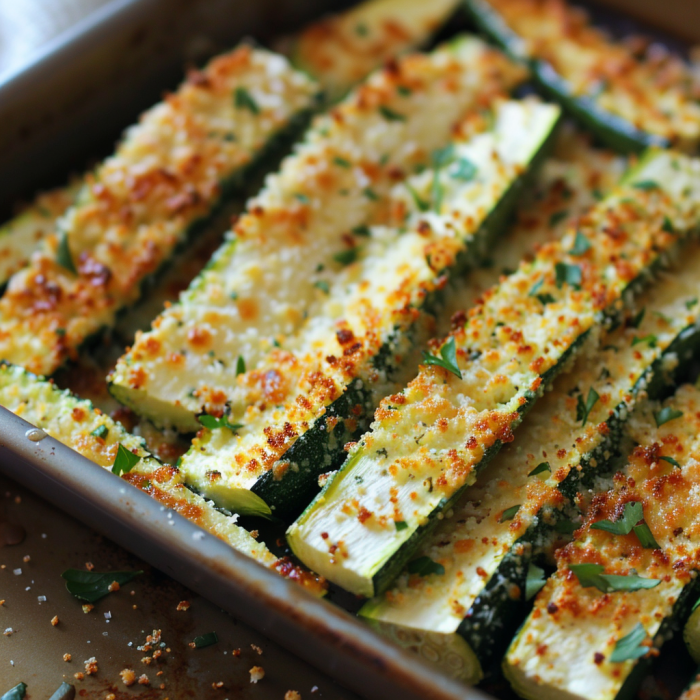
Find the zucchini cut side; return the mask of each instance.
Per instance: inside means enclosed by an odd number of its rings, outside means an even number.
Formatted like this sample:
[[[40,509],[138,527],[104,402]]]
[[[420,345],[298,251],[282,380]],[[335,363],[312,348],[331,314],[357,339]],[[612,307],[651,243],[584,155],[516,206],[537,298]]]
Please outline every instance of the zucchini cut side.
[[[446,340],[432,344],[432,356],[452,358],[448,368],[425,365],[403,392],[383,399],[371,429],[351,452],[345,464],[288,532],[288,539],[295,554],[314,570],[353,593],[369,597],[382,593],[413,555],[420,542],[475,478],[476,474],[512,435],[523,416],[591,332],[598,332],[606,315],[618,313],[630,296],[698,226],[700,211],[693,194],[700,186],[700,162],[672,152],[651,151],[629,171],[616,189],[582,218],[577,229],[569,229],[562,240],[543,246],[534,258],[483,296],[482,302],[468,313],[467,323]]]
[[[533,552],[558,538],[557,525],[567,518],[562,511],[582,485],[591,486],[619,445],[625,423],[639,399],[657,384],[665,384],[665,373],[687,366],[700,342],[700,281],[696,275],[700,265],[700,245],[694,242],[689,250],[684,250],[682,263],[661,278],[659,288],[641,296],[635,305],[644,312],[640,322],[619,327],[601,338],[600,348],[577,359],[571,371],[557,378],[552,387],[526,417],[515,441],[499,454],[454,508],[454,513],[439,524],[416,552],[416,558],[428,557],[444,566],[445,574],[422,577],[403,572],[385,595],[367,603],[358,613],[371,624],[397,627],[395,635],[434,639],[438,634],[461,637],[485,667],[504,648],[526,612],[527,573]],[[584,398],[592,387],[600,398],[589,413],[585,427],[577,416],[578,397]],[[517,505],[518,509],[510,520],[502,516]]]
[[[455,12],[460,0],[436,0],[432,2],[421,0],[368,0],[344,12],[332,15],[313,23],[282,48],[295,66],[313,76],[324,88],[326,101],[332,102],[343,97],[345,93],[383,63],[405,52],[426,45],[435,33]]]
[[[504,671],[517,693],[526,698],[611,700],[631,696],[643,675],[651,646],[659,650],[678,621],[683,621],[697,595],[696,569],[700,542],[695,530],[700,484],[700,391],[687,384],[662,406],[651,402],[640,406],[630,421],[629,432],[637,446],[629,456],[627,465],[614,477],[610,490],[595,494],[583,526],[575,532],[573,541],[557,552],[557,569],[537,596],[534,609],[512,643],[504,662]],[[640,504],[650,540],[646,545],[635,529],[627,534],[594,528],[603,521],[618,523],[629,504]],[[585,578],[600,573],[621,577],[607,582]],[[626,591],[622,585],[638,585],[640,579],[652,587]],[[604,567],[593,572],[575,568],[586,563]],[[662,411],[671,412],[672,418],[664,420]]]
[[[101,164],[76,202],[58,222],[58,234],[46,237],[44,246],[32,256],[31,264],[13,276],[0,303],[0,357],[47,376],[75,354],[87,339],[114,325],[117,312],[138,300],[142,283],[167,263],[176,249],[238,184],[253,162],[260,158],[286,130],[291,130],[314,106],[318,89],[305,75],[292,69],[284,57],[245,45],[212,61],[204,70],[191,73],[187,81],[174,93],[143,115],[140,122],[128,130],[116,153]]]
[[[416,54],[402,58],[395,67],[377,72],[329,113],[317,118],[293,154],[284,161],[278,173],[268,176],[264,189],[253,199],[209,264],[181,296],[180,302],[160,315],[149,332],[138,336],[130,352],[120,360],[109,382],[114,397],[157,425],[191,433],[201,427],[196,416],[202,412],[217,415],[233,411],[233,423],[246,423],[245,409],[281,405],[295,387],[258,369],[272,357],[279,375],[294,370],[286,365],[297,361],[284,352],[289,340],[311,319],[319,316],[328,299],[329,285],[358,255],[366,243],[368,224],[386,222],[392,213],[389,206],[391,189],[418,167],[428,166],[431,152],[449,142],[452,129],[467,109],[492,101],[496,95],[506,92],[523,78],[523,71],[477,38],[461,37],[427,55]],[[410,95],[400,89],[411,85]]]
[[[695,152],[700,141],[700,108],[697,103],[697,80],[680,58],[669,55],[660,64],[658,58],[639,58],[624,44],[614,42],[588,23],[580,8],[550,0],[464,0],[468,13],[479,28],[512,56],[526,63],[547,95],[561,102],[568,111],[609,146],[622,152],[638,152],[650,146],[672,147]]]
[[[283,571],[287,568],[262,542],[258,542],[243,528],[236,523],[237,517],[224,515],[209,502],[186,487],[177,468],[160,462],[147,451],[143,439],[127,432],[121,424],[95,408],[90,401],[79,398],[67,391],[58,389],[54,384],[28,372],[21,367],[0,363],[0,405],[6,408],[106,470],[111,470],[120,445],[140,457],[140,461],[128,472],[121,474],[121,478],[135,486],[168,508],[176,512],[264,566]],[[312,592],[318,594],[323,592],[322,582],[314,575],[294,567],[294,578]]]
[[[391,391],[391,382],[402,373],[402,364],[413,343],[420,310],[427,308],[450,276],[478,260],[500,229],[513,206],[525,173],[535,167],[547,150],[560,116],[559,108],[536,101],[505,101],[494,104],[493,125],[489,126],[490,119],[479,119],[479,129],[451,142],[448,162],[412,177],[393,191],[391,208],[399,212],[394,226],[372,226],[354,262],[331,278],[325,304],[283,348],[292,358],[281,372],[278,356],[256,367],[258,375],[270,378],[277,370],[294,389],[279,405],[254,413],[249,403],[245,413],[232,403],[230,419],[242,424],[234,436],[229,428],[203,429],[180,464],[188,484],[226,509],[247,513],[253,498],[258,499],[252,514],[266,505],[271,513],[286,520],[298,514],[318,490],[317,477],[335,466],[343,455],[343,444],[357,436],[381,398]],[[432,211],[423,211],[415,206],[415,199],[431,201]],[[265,452],[267,462],[254,469],[250,466]],[[466,163],[473,171],[467,181],[461,177]],[[467,118],[470,129],[477,128],[471,115]],[[439,201],[429,198],[440,190]]]

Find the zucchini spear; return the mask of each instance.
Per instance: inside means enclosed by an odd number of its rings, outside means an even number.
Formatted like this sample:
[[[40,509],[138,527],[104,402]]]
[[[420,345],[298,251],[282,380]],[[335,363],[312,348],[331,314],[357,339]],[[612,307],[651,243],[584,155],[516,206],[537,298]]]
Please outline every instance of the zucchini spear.
[[[557,100],[585,126],[611,147],[622,152],[638,152],[649,146],[673,147],[689,151],[696,151],[700,140],[700,106],[697,102],[700,86],[690,70],[679,57],[651,55],[640,58],[626,45],[612,41],[599,30],[590,25],[583,11],[560,0],[465,0],[467,11],[480,29],[513,57],[524,62],[547,95]]]
[[[527,263],[484,296],[481,303],[469,312],[467,323],[442,343],[435,342],[418,377],[401,392],[382,401],[371,430],[352,450],[345,464],[287,533],[294,553],[314,570],[353,593],[370,597],[385,591],[426,536],[476,478],[476,474],[503,445],[513,439],[513,432],[527,411],[592,330],[600,327],[606,316],[614,314],[689,233],[696,232],[700,218],[700,163],[677,153],[651,150],[625,177],[616,189],[582,218],[577,229],[570,229],[562,240],[542,247],[532,263]],[[582,397],[586,411],[593,396]]]
[[[656,655],[678,622],[684,621],[697,595],[696,571],[700,542],[697,531],[700,485],[700,391],[687,384],[662,406],[651,402],[639,407],[629,424],[629,432],[636,445],[626,466],[613,477],[611,490],[594,495],[583,526],[575,532],[573,541],[557,552],[557,569],[535,599],[535,607],[511,645],[504,663],[504,672],[518,694],[532,700],[613,700],[632,696],[650,658]]]

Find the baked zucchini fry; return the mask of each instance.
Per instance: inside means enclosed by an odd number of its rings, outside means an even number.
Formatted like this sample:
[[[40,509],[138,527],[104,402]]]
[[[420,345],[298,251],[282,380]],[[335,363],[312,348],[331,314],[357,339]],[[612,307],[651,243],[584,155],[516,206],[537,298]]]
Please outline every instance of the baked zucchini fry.
[[[51,374],[66,360],[75,355],[82,344],[102,329],[113,327],[117,312],[139,299],[142,283],[167,262],[175,250],[238,182],[263,152],[268,151],[281,133],[292,128],[315,105],[317,86],[301,73],[292,69],[284,57],[245,46],[215,59],[202,72],[194,72],[178,91],[146,113],[127,133],[116,154],[102,163],[77,201],[58,222],[59,235],[47,236],[44,246],[33,255],[30,265],[13,276],[0,303],[0,357],[41,374]]]
[[[55,231],[56,219],[64,213],[74,201],[83,182],[76,179],[66,186],[40,193],[26,209],[0,227],[0,289],[4,286],[13,274],[29,263],[31,255],[45,237]]]
[[[290,565],[272,554],[264,543],[256,541],[245,529],[236,524],[237,517],[224,515],[205,499],[186,488],[177,468],[160,462],[147,451],[143,439],[127,432],[122,425],[94,407],[90,401],[79,398],[67,391],[58,389],[53,383],[38,377],[17,366],[0,363],[0,404],[22,418],[105,469],[113,471],[119,446],[140,457],[140,461],[119,476],[158,501],[263,565],[276,569],[289,575],[313,592],[322,592],[322,582],[315,576]]]
[[[231,401],[229,420],[241,424],[236,434],[224,427],[201,431],[180,464],[187,483],[226,509],[289,519],[299,514],[318,490],[318,477],[342,461],[344,443],[360,435],[381,398],[396,389],[405,358],[412,348],[421,311],[440,302],[436,295],[453,273],[478,260],[511,211],[525,174],[543,157],[559,118],[560,108],[534,101],[496,103],[492,117],[466,118],[470,131],[452,142],[441,168],[425,170],[396,188],[391,205],[397,220],[393,226],[371,226],[352,263],[329,279],[325,302],[283,349],[258,365],[254,373],[266,382],[277,376],[277,399],[258,410],[253,393]],[[415,207],[415,200],[430,202],[431,212]],[[467,166],[470,171],[466,181],[461,174]]]
[[[652,48],[646,56],[638,57],[629,46],[614,42],[602,32],[590,25],[584,12],[559,0],[465,0],[467,9],[477,26],[512,56],[526,63],[545,92],[562,103],[573,116],[611,147],[623,152],[640,151],[651,145],[696,151],[700,140],[700,106],[697,101],[700,89],[697,79],[680,58],[672,55],[661,55]]]
[[[636,445],[625,468],[614,477],[611,490],[594,495],[582,529],[577,530],[571,543],[557,552],[557,568],[537,597],[534,608],[512,644],[504,662],[504,671],[517,693],[526,698],[610,700],[632,696],[645,671],[645,661],[656,654],[678,621],[682,623],[697,595],[698,540],[697,515],[700,504],[700,391],[686,384],[662,407],[651,402],[638,408],[630,421],[629,432]]]
[[[308,566],[349,591],[369,597],[382,593],[408,562],[422,540],[476,478],[476,474],[512,435],[523,416],[590,333],[601,328],[604,317],[615,313],[699,224],[700,207],[695,194],[700,187],[700,162],[670,151],[650,151],[616,188],[559,241],[541,247],[536,257],[483,296],[482,303],[470,310],[467,323],[443,342],[434,341],[432,355],[404,391],[382,401],[371,430],[352,450],[345,464],[287,533],[293,551]]]
[[[389,219],[389,192],[415,168],[428,165],[432,151],[449,143],[453,127],[467,111],[487,103],[523,78],[520,68],[476,38],[462,37],[430,54],[414,54],[377,73],[328,114],[318,117],[293,155],[286,159],[236,224],[230,236],[176,304],[154,321],[151,331],[138,335],[131,351],[120,360],[111,378],[111,391],[116,398],[159,426],[171,426],[184,433],[201,427],[196,416],[203,411],[220,416],[231,401],[238,411],[282,403],[291,387],[286,385],[279,371],[288,371],[285,349],[292,336],[327,305],[327,284],[355,257],[363,243],[366,224]],[[277,357],[279,367],[271,376],[257,370],[269,356]]]
[[[698,669],[695,674],[692,681],[689,684],[682,695],[680,696],[679,700],[700,700],[700,669]]]
[[[618,450],[623,427],[640,396],[664,381],[668,370],[679,370],[690,361],[700,341],[700,245],[694,242],[690,250],[684,250],[682,263],[663,276],[658,288],[641,296],[636,302],[640,311],[628,323],[603,336],[602,348],[578,358],[572,370],[556,379],[553,387],[526,417],[515,441],[498,454],[473,487],[468,488],[453,515],[440,523],[416,552],[417,559],[427,558],[443,567],[442,574],[422,577],[404,570],[387,594],[366,604],[358,614],[396,639],[424,639],[423,646],[431,647],[437,636],[446,637],[441,646],[447,649],[458,635],[485,667],[506,646],[526,611],[527,574],[532,552],[557,538],[557,528],[567,501],[561,492],[572,498],[577,489],[590,486],[610,457]],[[587,415],[585,425],[577,410],[579,399],[584,400],[592,388],[599,397]],[[457,668],[454,656],[441,660],[449,670]]]
[[[368,0],[344,12],[332,15],[314,23],[280,47],[296,67],[307,72],[323,86],[326,100],[331,102],[343,97],[346,92],[386,61],[407,51],[427,44],[435,33],[450,17],[459,5],[459,0]]]

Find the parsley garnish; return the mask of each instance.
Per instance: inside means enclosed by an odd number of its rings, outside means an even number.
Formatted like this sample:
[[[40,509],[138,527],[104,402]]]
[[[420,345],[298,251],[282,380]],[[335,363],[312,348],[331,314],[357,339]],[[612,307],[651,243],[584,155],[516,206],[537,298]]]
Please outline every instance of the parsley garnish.
[[[561,288],[565,283],[575,288],[580,288],[582,280],[582,273],[581,269],[578,265],[574,265],[560,262],[555,265],[555,276],[557,288]]]
[[[398,87],[397,85],[397,92],[403,96],[409,96],[411,95],[413,91],[408,87],[403,85],[399,85]]]
[[[461,157],[456,160],[457,168],[450,173],[450,176],[454,179],[466,182],[473,180],[476,174],[478,169],[476,165],[468,159],[464,157]]]
[[[591,244],[587,237],[579,231],[577,231],[573,247],[570,249],[569,254],[577,257],[582,255],[590,249]]]
[[[366,187],[363,191],[363,194],[369,199],[373,201],[378,201],[379,197],[370,187]]]
[[[333,162],[337,165],[344,168],[351,168],[351,164],[347,159],[337,156],[333,158]]]
[[[546,305],[550,303],[554,303],[556,301],[555,299],[551,294],[547,293],[542,293],[544,294],[539,294],[537,295],[537,299],[544,305]]]
[[[131,471],[136,464],[141,460],[141,458],[126,448],[120,443],[118,446],[117,452],[114,463],[111,470],[113,474],[120,476]]]
[[[433,154],[432,158],[434,170],[433,178],[431,188],[431,192],[433,207],[435,211],[439,212],[441,208],[444,193],[439,178],[440,170],[451,162],[454,158],[454,147],[451,144],[441,149],[436,150]]]
[[[683,412],[678,410],[671,407],[664,407],[659,411],[654,414],[654,416],[657,427],[660,427],[664,424],[671,421],[683,416]]]
[[[561,211],[555,212],[550,216],[549,221],[549,226],[553,227],[568,217],[568,210],[563,210]]]
[[[440,349],[440,357],[437,357],[423,350],[423,362],[427,365],[434,365],[439,366],[455,375],[461,379],[462,375],[457,363],[455,338],[452,335],[448,340]]]
[[[551,468],[549,462],[543,462],[538,465],[531,471],[528,474],[528,476],[533,476],[545,472],[551,472]]]
[[[594,388],[590,387],[586,401],[584,403],[582,394],[579,394],[577,400],[577,410],[576,419],[582,421],[582,427],[586,425],[590,412],[599,399],[600,397]]]
[[[529,600],[534,597],[545,584],[546,578],[545,580],[544,570],[531,562],[530,561],[527,573],[525,595],[526,600]]]
[[[105,439],[108,434],[109,430],[106,425],[100,425],[90,433],[93,436],[98,438]]]
[[[425,212],[429,211],[430,207],[430,203],[421,198],[420,196],[412,186],[406,182],[405,185],[411,195],[412,198],[417,209],[421,212]]]
[[[221,428],[225,428],[235,433],[239,429],[243,427],[243,424],[232,424],[229,420],[228,415],[224,414],[219,418],[205,413],[197,416],[199,422],[206,428],[212,430]]]
[[[322,291],[326,294],[330,293],[329,292],[329,286],[328,282],[323,280],[320,280],[316,282],[315,281],[314,286]]]
[[[679,462],[673,458],[668,456],[662,456],[658,459],[665,461],[673,466],[677,468],[681,468],[681,466]]]
[[[661,579],[652,579],[640,577],[636,575],[607,575],[602,573],[606,567],[598,564],[586,563],[588,564],[570,564],[569,568],[576,577],[582,587],[594,587],[605,593],[616,591],[625,591],[632,592],[643,589],[652,589],[661,583]]]
[[[246,365],[243,356],[239,355],[237,359],[236,368],[236,376],[246,373]]]
[[[644,548],[655,549],[660,548],[649,528],[647,524],[643,522],[643,505],[639,502],[629,502],[625,504],[622,516],[615,521],[607,520],[601,520],[591,525],[591,529],[596,529],[605,531],[615,535],[627,535],[633,531]]]
[[[650,549],[662,549],[655,539],[648,525],[644,522],[632,528],[643,548]]]
[[[370,237],[371,233],[370,228],[366,225],[359,225],[350,230],[355,235],[363,237]]]
[[[193,643],[195,648],[199,649],[214,645],[219,642],[217,632],[211,632],[203,635],[198,636],[194,638]]]
[[[412,561],[408,564],[407,569],[409,573],[418,575],[424,577],[432,574],[443,575],[445,572],[444,566],[434,561],[427,556],[423,556]]]
[[[632,187],[639,190],[648,191],[660,188],[659,184],[655,181],[651,180],[644,180],[633,183]]]
[[[298,201],[304,204],[308,204],[310,201],[307,195],[306,195],[302,193],[295,193],[294,196]]]
[[[614,649],[609,659],[610,662],[617,663],[629,660],[635,660],[640,658],[648,653],[650,648],[641,644],[648,636],[646,631],[641,623],[637,623],[631,632],[617,641]]]
[[[64,328],[60,328],[56,328],[55,331],[54,331],[57,336],[62,337],[66,335],[66,329]]]
[[[73,260],[69,245],[68,236],[67,232],[63,231],[61,234],[56,254],[56,262],[61,266],[70,272],[77,275],[78,273]]]
[[[405,121],[406,117],[399,113],[386,106],[382,105],[379,108],[380,113],[386,120],[391,121]]]
[[[544,283],[544,278],[542,277],[534,284],[528,293],[529,296],[538,296],[538,292],[542,287]]]
[[[646,309],[644,306],[629,322],[629,326],[633,328],[638,328],[644,317]]]
[[[140,570],[133,572],[120,571],[99,573],[100,572],[72,569],[68,569],[60,575],[66,582],[66,589],[75,597],[93,603],[109,594],[111,584],[116,581],[121,587],[144,572]]]
[[[256,116],[260,113],[260,108],[246,88],[240,86],[235,89],[235,106],[240,109],[247,109]]]
[[[408,528],[408,524],[404,521],[396,521],[394,522],[396,531],[400,531],[404,530]]]
[[[499,519],[499,522],[502,523],[513,519],[522,506],[518,504],[510,507],[504,510]]]
[[[648,335],[643,337],[633,337],[632,346],[643,343],[646,343],[652,348],[656,346],[657,336],[653,334]]]
[[[665,232],[671,234],[675,234],[675,230],[671,221],[668,216],[664,216],[663,220],[662,229]]]
[[[689,310],[695,306],[698,302],[698,298],[694,298],[685,302],[685,307]]]
[[[369,30],[366,24],[362,23],[358,23],[355,27],[355,33],[360,36],[367,36],[369,32]]]
[[[350,264],[356,261],[358,256],[359,248],[352,248],[347,250],[339,252],[332,257],[338,263],[345,266]]]

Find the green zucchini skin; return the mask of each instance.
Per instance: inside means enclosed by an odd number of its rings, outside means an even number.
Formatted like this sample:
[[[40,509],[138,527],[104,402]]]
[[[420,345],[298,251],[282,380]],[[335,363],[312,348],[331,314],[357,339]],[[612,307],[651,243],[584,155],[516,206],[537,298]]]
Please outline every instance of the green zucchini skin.
[[[345,458],[344,445],[358,439],[367,431],[379,399],[360,377],[326,410],[328,415],[339,421],[332,430],[327,430],[326,415],[316,420],[312,428],[301,436],[283,456],[292,465],[278,481],[270,470],[261,477],[250,490],[269,505],[275,517],[289,523],[296,519],[319,491],[318,480],[323,473],[338,468]],[[560,122],[558,121],[533,158],[527,171],[512,184],[497,205],[488,215],[468,245],[459,255],[453,268],[441,270],[441,274],[457,278],[482,263],[510,221],[520,196],[551,152]],[[423,319],[419,319],[410,329],[399,329],[372,360],[373,368],[383,370],[391,382],[406,381],[404,359],[416,342]],[[428,314],[437,314],[444,304],[443,290],[437,290],[425,298],[424,309]],[[388,584],[402,567],[397,563],[378,576]],[[531,401],[522,408],[523,413],[531,406]],[[431,522],[426,528],[430,531],[436,523]],[[499,450],[494,446],[494,454]]]
[[[464,5],[467,15],[476,27],[513,58],[527,65],[533,77],[545,95],[557,101],[574,117],[609,147],[621,153],[640,153],[650,147],[669,148],[672,144],[666,139],[639,129],[628,121],[599,107],[592,97],[584,95],[580,96],[574,95],[566,80],[554,71],[551,65],[544,61],[528,57],[523,50],[521,38],[509,28],[497,12],[484,0],[464,0]]]

